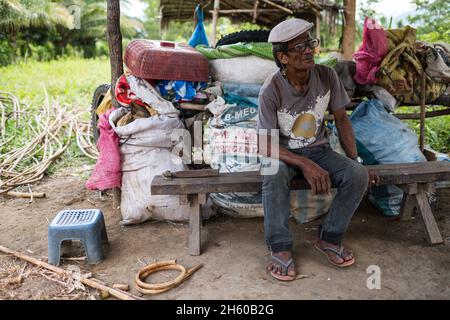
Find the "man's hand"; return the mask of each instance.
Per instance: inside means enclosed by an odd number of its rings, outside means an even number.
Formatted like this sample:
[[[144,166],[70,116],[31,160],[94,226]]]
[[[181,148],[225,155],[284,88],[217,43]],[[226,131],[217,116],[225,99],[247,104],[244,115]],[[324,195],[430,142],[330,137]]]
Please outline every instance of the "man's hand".
[[[380,182],[380,178],[373,172],[374,171],[368,170],[369,177],[369,181],[368,186],[370,188],[375,186],[379,186]]]
[[[330,178],[329,173],[311,160],[304,158],[301,165],[299,166],[305,178],[311,186],[312,192],[314,194],[329,194],[332,186]]]

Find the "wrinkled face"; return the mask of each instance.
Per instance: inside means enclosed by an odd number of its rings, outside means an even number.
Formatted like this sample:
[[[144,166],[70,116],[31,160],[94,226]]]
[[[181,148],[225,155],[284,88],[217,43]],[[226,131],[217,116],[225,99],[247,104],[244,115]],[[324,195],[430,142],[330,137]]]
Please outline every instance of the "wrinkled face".
[[[314,60],[314,49],[307,45],[305,43],[313,39],[308,31],[291,40],[288,44],[288,50],[287,54],[281,52],[277,54],[280,62],[286,65],[287,70],[291,69],[300,70],[298,71],[308,70],[312,69],[315,65]]]

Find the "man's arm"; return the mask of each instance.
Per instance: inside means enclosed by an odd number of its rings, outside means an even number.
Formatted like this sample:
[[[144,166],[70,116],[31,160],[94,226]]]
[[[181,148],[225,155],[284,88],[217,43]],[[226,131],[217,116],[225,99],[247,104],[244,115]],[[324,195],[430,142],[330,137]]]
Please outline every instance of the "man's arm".
[[[338,131],[339,135],[339,139],[342,146],[347,156],[352,159],[356,159],[358,155],[357,151],[355,138],[352,126],[348,116],[344,108],[339,108],[333,112],[336,127]]]
[[[335,120],[335,124],[338,130],[339,135],[339,139],[344,150],[347,156],[352,159],[356,159],[358,156],[355,138],[352,126],[348,116],[344,108],[339,108],[333,112]],[[378,176],[370,170],[368,170],[369,178],[369,187],[376,186],[380,185],[380,180]]]

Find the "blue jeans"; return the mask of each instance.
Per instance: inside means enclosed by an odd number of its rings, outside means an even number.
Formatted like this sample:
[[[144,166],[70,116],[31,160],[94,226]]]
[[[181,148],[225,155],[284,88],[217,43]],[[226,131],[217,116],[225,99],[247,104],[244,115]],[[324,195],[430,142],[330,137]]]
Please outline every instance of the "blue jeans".
[[[352,218],[364,195],[368,184],[368,172],[362,165],[333,151],[328,144],[320,146],[300,149],[290,151],[313,161],[329,173],[333,188],[337,188],[337,194],[333,201],[329,212],[323,224],[319,226],[319,238],[330,243],[340,244]],[[267,175],[263,176],[262,198],[264,210],[264,219],[265,239],[269,248],[273,253],[291,250],[293,241],[288,224],[290,213],[290,186],[292,178],[302,170],[280,161],[278,173],[274,175]]]

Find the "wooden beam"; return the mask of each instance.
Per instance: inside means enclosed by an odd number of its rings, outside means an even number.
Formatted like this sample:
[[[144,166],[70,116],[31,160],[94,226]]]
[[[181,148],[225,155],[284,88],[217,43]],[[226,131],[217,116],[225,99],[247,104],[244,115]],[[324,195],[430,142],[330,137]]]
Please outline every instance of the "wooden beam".
[[[269,0],[261,0],[264,2],[270,5],[279,9],[288,13],[292,15],[294,12],[291,10],[280,5]]]
[[[421,118],[421,114],[419,113],[408,113],[406,114],[392,114],[395,116],[400,119],[404,120],[418,120]],[[446,109],[427,112],[425,114],[425,118],[429,118],[434,117],[445,115],[450,115],[450,108]]]
[[[344,0],[344,14],[345,20],[343,36],[342,51],[343,59],[350,60],[352,59],[352,55],[354,51],[355,42],[356,26],[355,22],[356,0]]]
[[[212,26],[212,31],[211,44],[214,48],[216,44],[217,25],[218,17],[219,16],[220,0],[214,0],[214,8]]]
[[[261,15],[259,15],[258,17],[258,21],[259,20],[268,25],[274,24],[273,23],[273,21],[264,17]],[[242,19],[246,20],[250,17],[246,16],[250,13],[238,13],[242,18]],[[234,7],[231,4],[224,0],[221,0],[221,4],[225,4],[227,7],[232,8]],[[251,10],[252,8],[249,7],[246,3],[247,2],[242,2],[241,4],[242,8]],[[277,9],[272,9],[272,10],[276,10],[280,11]],[[264,9],[266,10],[270,10],[271,9]]]
[[[394,114],[396,113],[392,114],[399,119],[402,120],[419,120],[422,114],[418,113],[402,113]],[[429,118],[436,117],[444,115],[450,115],[450,108],[446,109],[427,112],[425,114],[425,118]],[[332,114],[328,114],[323,118],[327,121],[334,121],[334,118]],[[351,109],[346,109],[349,110]]]
[[[243,13],[250,13],[254,14],[254,9],[227,9],[225,10],[219,10],[218,13],[220,14],[224,14]],[[260,13],[266,12],[267,13],[274,12],[278,12],[281,10],[275,9],[258,9],[257,12]],[[213,10],[208,11],[212,14],[216,11]]]
[[[316,9],[316,11],[319,10],[323,10],[323,9],[320,5],[315,2],[315,0],[304,0],[314,9]]]

